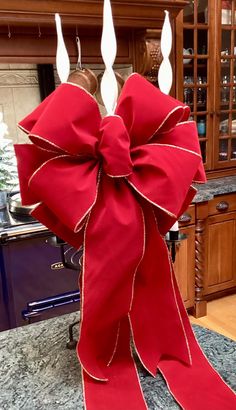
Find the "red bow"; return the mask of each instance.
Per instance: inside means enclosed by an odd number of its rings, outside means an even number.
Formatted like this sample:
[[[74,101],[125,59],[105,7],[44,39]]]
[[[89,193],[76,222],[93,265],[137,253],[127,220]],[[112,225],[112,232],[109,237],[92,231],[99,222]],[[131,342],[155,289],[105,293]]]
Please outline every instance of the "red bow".
[[[32,215],[60,237],[76,247],[84,245],[83,270],[81,281],[81,325],[77,353],[83,369],[85,400],[88,409],[105,410],[137,410],[146,408],[129,345],[131,331],[136,351],[145,368],[152,374],[159,368],[167,379],[173,393],[178,401],[191,410],[201,408],[202,398],[189,407],[189,397],[181,393],[175,371],[178,367],[181,381],[186,384],[189,377],[196,377],[195,354],[201,363],[200,370],[209,373],[214,380],[218,377],[202,355],[194,338],[179,295],[163,236],[191,201],[196,191],[191,185],[193,181],[205,182],[195,122],[187,122],[189,108],[172,98],[163,94],[136,73],[125,82],[114,116],[108,116],[102,119],[96,101],[84,90],[73,84],[63,84],[41,103],[37,109],[19,124],[28,133],[33,145],[16,145],[22,200],[24,204],[38,203]],[[214,409],[223,409],[214,404]],[[224,384],[223,391],[229,390]]]

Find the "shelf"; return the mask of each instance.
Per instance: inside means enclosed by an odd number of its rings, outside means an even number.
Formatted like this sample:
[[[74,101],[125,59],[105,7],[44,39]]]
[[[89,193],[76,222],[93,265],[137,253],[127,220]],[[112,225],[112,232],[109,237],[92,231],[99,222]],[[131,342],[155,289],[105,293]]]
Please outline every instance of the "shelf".
[[[221,3],[214,0],[210,0],[206,2],[191,2],[191,14],[192,21],[183,21],[181,16],[179,19],[179,28],[182,30],[177,49],[182,54],[183,47],[187,50],[191,46],[194,53],[190,55],[184,54],[182,59],[177,61],[177,68],[182,75],[180,78],[181,82],[178,86],[177,90],[179,96],[192,103],[187,104],[190,108],[192,117],[198,122],[203,117],[207,124],[206,131],[206,135],[198,135],[205,167],[208,172],[216,173],[223,176],[231,167],[231,173],[236,164],[236,158],[230,158],[231,152],[236,152],[236,134],[231,134],[231,128],[227,129],[227,134],[221,134],[221,129],[220,124],[222,120],[236,120],[236,101],[235,101],[236,81],[234,84],[234,76],[236,76],[236,42],[236,24],[221,25]],[[222,145],[228,144],[228,156],[223,160],[219,160],[219,146],[220,140]],[[208,6],[208,23],[204,23],[204,7]],[[227,74],[226,84],[222,82]],[[184,64],[183,60],[187,61],[189,64]],[[184,13],[189,11],[190,9],[185,9]],[[235,19],[236,17],[236,7],[235,9]],[[203,85],[201,79],[205,81]],[[214,50],[210,46],[214,46]],[[200,103],[196,103],[199,99]]]

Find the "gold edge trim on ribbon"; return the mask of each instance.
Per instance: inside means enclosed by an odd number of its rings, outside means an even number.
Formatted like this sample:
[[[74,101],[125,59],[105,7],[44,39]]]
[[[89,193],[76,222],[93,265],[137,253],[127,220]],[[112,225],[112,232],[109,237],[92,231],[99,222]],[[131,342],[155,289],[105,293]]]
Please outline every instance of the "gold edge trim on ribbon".
[[[170,257],[167,245],[163,238],[162,238],[164,246],[165,246],[168,258],[170,273],[172,289],[177,310],[178,312],[179,318],[183,332],[185,338],[187,350],[188,352],[190,364],[192,365],[192,358],[189,343],[186,333],[182,318],[177,300],[176,294],[174,286],[173,276],[174,272],[173,271],[173,267]]]
[[[67,152],[65,153],[72,155],[70,156],[74,155],[72,154],[68,151],[66,149],[62,148],[54,143],[43,137],[36,134],[30,133],[29,133],[28,137],[30,138],[31,136],[35,138],[43,141],[56,148],[63,152]],[[35,145],[38,147],[36,144]],[[54,152],[56,151],[51,151]]]
[[[131,346],[131,342],[129,345],[129,347],[131,356],[134,366],[135,371],[136,373],[138,384],[140,389],[141,395],[143,399],[144,405],[145,403],[146,410],[148,410],[148,408],[144,395],[140,381],[139,375],[138,373],[136,364],[134,359],[132,350]]]
[[[130,304],[129,310],[128,315],[130,311],[131,311],[133,302],[134,294],[134,288],[137,271],[143,259],[145,253],[146,245],[146,235],[145,222],[143,210],[141,206],[140,207],[142,217],[143,227],[143,245],[142,254],[140,259],[135,269],[133,277],[132,286],[132,290]]]
[[[133,172],[132,170],[129,174],[121,175],[113,175],[106,173],[105,174],[110,177],[113,178],[124,178],[130,176]]]
[[[220,375],[215,369],[212,365],[208,358],[206,356],[199,343],[198,342],[197,338],[196,338],[191,326],[191,323],[190,325],[192,334],[193,334],[194,339],[203,355],[210,366],[216,374],[223,382],[233,393],[236,397],[236,394],[232,389],[223,379]],[[173,265],[171,271],[172,275],[171,276],[173,281],[174,270],[173,272]],[[177,282],[176,280],[176,285],[178,286]],[[183,303],[182,300],[181,298],[181,303]],[[192,363],[192,358],[191,360],[191,365]],[[173,397],[175,397],[174,394]],[[185,329],[184,332],[185,334]],[[176,401],[178,402],[177,399]],[[174,292],[175,294],[175,291]],[[178,309],[179,311],[179,308]],[[182,408],[182,405],[181,406]]]
[[[186,333],[181,315],[179,308],[175,291],[174,287],[173,276],[173,266],[170,259],[170,256],[168,248],[166,242],[162,236],[160,235],[163,242],[164,247],[165,247],[169,265],[170,271],[171,282],[172,288],[173,293],[175,302],[177,309],[180,321],[184,335],[188,352],[189,358],[191,364],[192,366],[192,358],[188,340]],[[158,226],[158,225],[155,214],[154,213],[154,218],[156,223],[156,227],[159,233]]]
[[[82,228],[79,228],[80,223],[82,223],[83,219],[90,213],[96,202],[97,201],[98,191],[101,175],[101,169],[99,169],[97,179],[96,189],[94,201],[93,202],[89,208],[81,218],[76,224],[74,229],[74,233],[78,233],[81,229]]]
[[[128,183],[132,186],[134,190],[150,203],[153,205],[157,207],[163,211],[170,216],[176,219],[177,219],[177,216],[169,211],[163,207],[154,202],[148,198],[136,188],[136,187],[132,182],[127,179],[126,179]]]
[[[194,151],[178,146],[171,144],[154,143],[151,143],[147,145],[150,146],[160,146],[174,148],[184,151],[188,152],[195,155],[196,156],[202,158],[200,157],[202,156]]]
[[[31,210],[29,213],[31,215],[32,212],[36,210],[39,206],[43,204],[43,202],[41,201],[35,204],[30,205],[35,207],[32,209]]]
[[[134,287],[136,276],[137,271],[140,264],[144,256],[145,252],[146,237],[145,230],[144,214],[143,213],[142,207],[140,205],[141,217],[142,215],[143,229],[143,245],[142,254],[140,259],[138,262],[136,267],[134,271],[132,285],[131,297],[130,301],[130,305],[128,315],[129,317],[129,312],[130,312],[132,307],[134,295]],[[117,340],[113,353],[112,357],[109,362],[108,365],[111,363],[116,352],[118,339]],[[119,328],[120,326],[120,321],[119,323]],[[119,332],[119,329],[118,330]]]
[[[86,393],[85,384],[84,382],[83,369],[81,365],[81,372],[82,386],[83,398],[84,406],[84,410],[87,410]]]
[[[173,113],[181,108],[183,111],[183,106],[180,105],[176,107],[171,110],[166,116],[162,122],[155,131],[148,139],[148,141],[150,141],[160,129],[165,123]],[[173,127],[166,131],[162,132],[162,134],[172,131],[175,127],[176,125],[176,123]],[[182,116],[183,118],[183,115]]]
[[[91,214],[91,211],[88,216],[87,223],[86,221],[84,232],[84,238],[83,245],[84,249],[83,256],[83,260],[81,276],[82,280],[81,299],[80,307],[81,317],[79,329],[79,338],[77,343],[77,347],[78,346],[81,336],[82,331],[81,333],[83,323],[84,303],[84,274],[85,270],[86,250],[86,234],[87,228]],[[76,353],[77,353],[77,357],[81,365],[81,366],[88,375],[95,380],[101,381],[104,382],[108,381],[108,379],[101,379],[96,377],[89,373],[82,363],[82,359],[81,361],[77,348]]]
[[[130,313],[128,313],[128,317],[130,326],[131,334],[135,349],[138,357],[142,365],[146,370],[149,374],[155,378],[157,376],[149,370],[144,363],[142,359],[136,344],[135,342],[134,333],[132,325],[132,321],[130,315]]]
[[[158,369],[162,375],[164,379],[168,389],[175,400],[179,405],[180,406],[182,410],[187,410],[178,400],[173,393],[166,378],[164,374],[159,367]]]
[[[30,131],[26,129],[21,125],[19,123],[17,124],[18,128],[19,128],[24,132],[27,134],[29,134]]]
[[[107,364],[107,367],[109,367],[112,362],[116,352],[118,344],[119,337],[120,331],[120,322],[119,320],[118,326],[116,340],[114,348],[110,359]]]
[[[98,188],[100,180],[101,170],[99,170],[98,175],[98,179],[97,183],[96,188],[95,198],[93,202],[89,208],[80,219],[76,224],[74,229],[73,232],[76,233],[80,232],[83,227],[84,227],[85,223],[85,221],[83,224],[83,221],[91,210],[95,204],[97,199],[98,192]],[[46,161],[37,169],[34,172],[31,176],[28,182],[28,186],[29,188],[32,180],[32,179],[36,174],[38,172],[43,168],[43,166],[52,161],[59,158],[69,157],[71,156],[64,154],[66,155],[62,155],[54,157]],[[42,201],[38,203],[40,204],[44,203]],[[37,209],[35,208],[31,211],[32,213],[34,209]],[[80,224],[82,224],[83,225],[79,227]]]
[[[229,386],[221,376],[216,370],[211,363],[205,354],[200,345],[191,327],[191,331],[192,330],[195,341],[197,344],[201,352],[210,366],[219,378],[226,385],[236,397],[236,392]]]
[[[203,184],[207,183],[205,182],[207,181],[203,181],[193,180],[194,183]],[[195,189],[196,189],[197,192],[198,190],[198,189],[193,187]]]
[[[98,103],[95,97],[86,89],[80,85],[69,81],[66,82],[62,84],[66,85],[70,85],[75,87],[78,88],[83,91],[94,100],[97,104],[97,109],[98,107]],[[98,111],[99,113],[99,108]]]
[[[63,155],[59,155],[55,157],[51,158],[50,159],[46,161],[37,168],[33,173],[29,179],[28,183],[28,187],[30,187],[31,182],[35,175],[46,165],[50,162],[56,159],[61,158],[67,157],[69,156],[65,154]]]
[[[187,121],[182,121],[176,124],[176,127],[183,125],[189,124],[193,124],[197,123],[193,120],[185,120]]]
[[[197,191],[197,188],[196,188],[192,185],[189,186],[197,193],[198,189]],[[194,180],[193,182],[195,182]]]

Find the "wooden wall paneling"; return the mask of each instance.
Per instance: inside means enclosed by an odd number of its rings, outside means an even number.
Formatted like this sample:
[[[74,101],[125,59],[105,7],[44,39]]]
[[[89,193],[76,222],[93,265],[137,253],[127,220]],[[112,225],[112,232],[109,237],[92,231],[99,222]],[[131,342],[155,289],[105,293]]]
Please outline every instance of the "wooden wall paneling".
[[[0,28],[0,62],[15,63],[54,63],[56,52],[56,33],[55,28],[40,28],[40,36],[38,26],[27,28],[11,27],[11,36],[9,39],[7,28]],[[100,47],[101,37],[101,28],[95,30],[89,29],[77,29],[81,41],[82,49],[82,61],[87,64],[91,63],[102,63]],[[132,57],[133,35],[132,31],[122,30],[117,30],[117,53],[116,64],[132,64]],[[66,46],[72,63],[76,62],[78,56],[76,42],[76,27],[68,29],[63,29]]]

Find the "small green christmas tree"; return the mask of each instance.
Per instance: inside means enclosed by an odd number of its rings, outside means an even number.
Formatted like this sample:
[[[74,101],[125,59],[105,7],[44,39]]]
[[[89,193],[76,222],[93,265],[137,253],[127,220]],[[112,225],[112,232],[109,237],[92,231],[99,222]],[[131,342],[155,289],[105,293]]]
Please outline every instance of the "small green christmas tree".
[[[7,124],[3,122],[3,114],[4,113],[0,112],[0,190],[11,191],[14,186],[15,188],[18,184],[18,177],[16,161],[13,144],[12,140],[4,137],[9,134],[8,132],[8,128]]]

